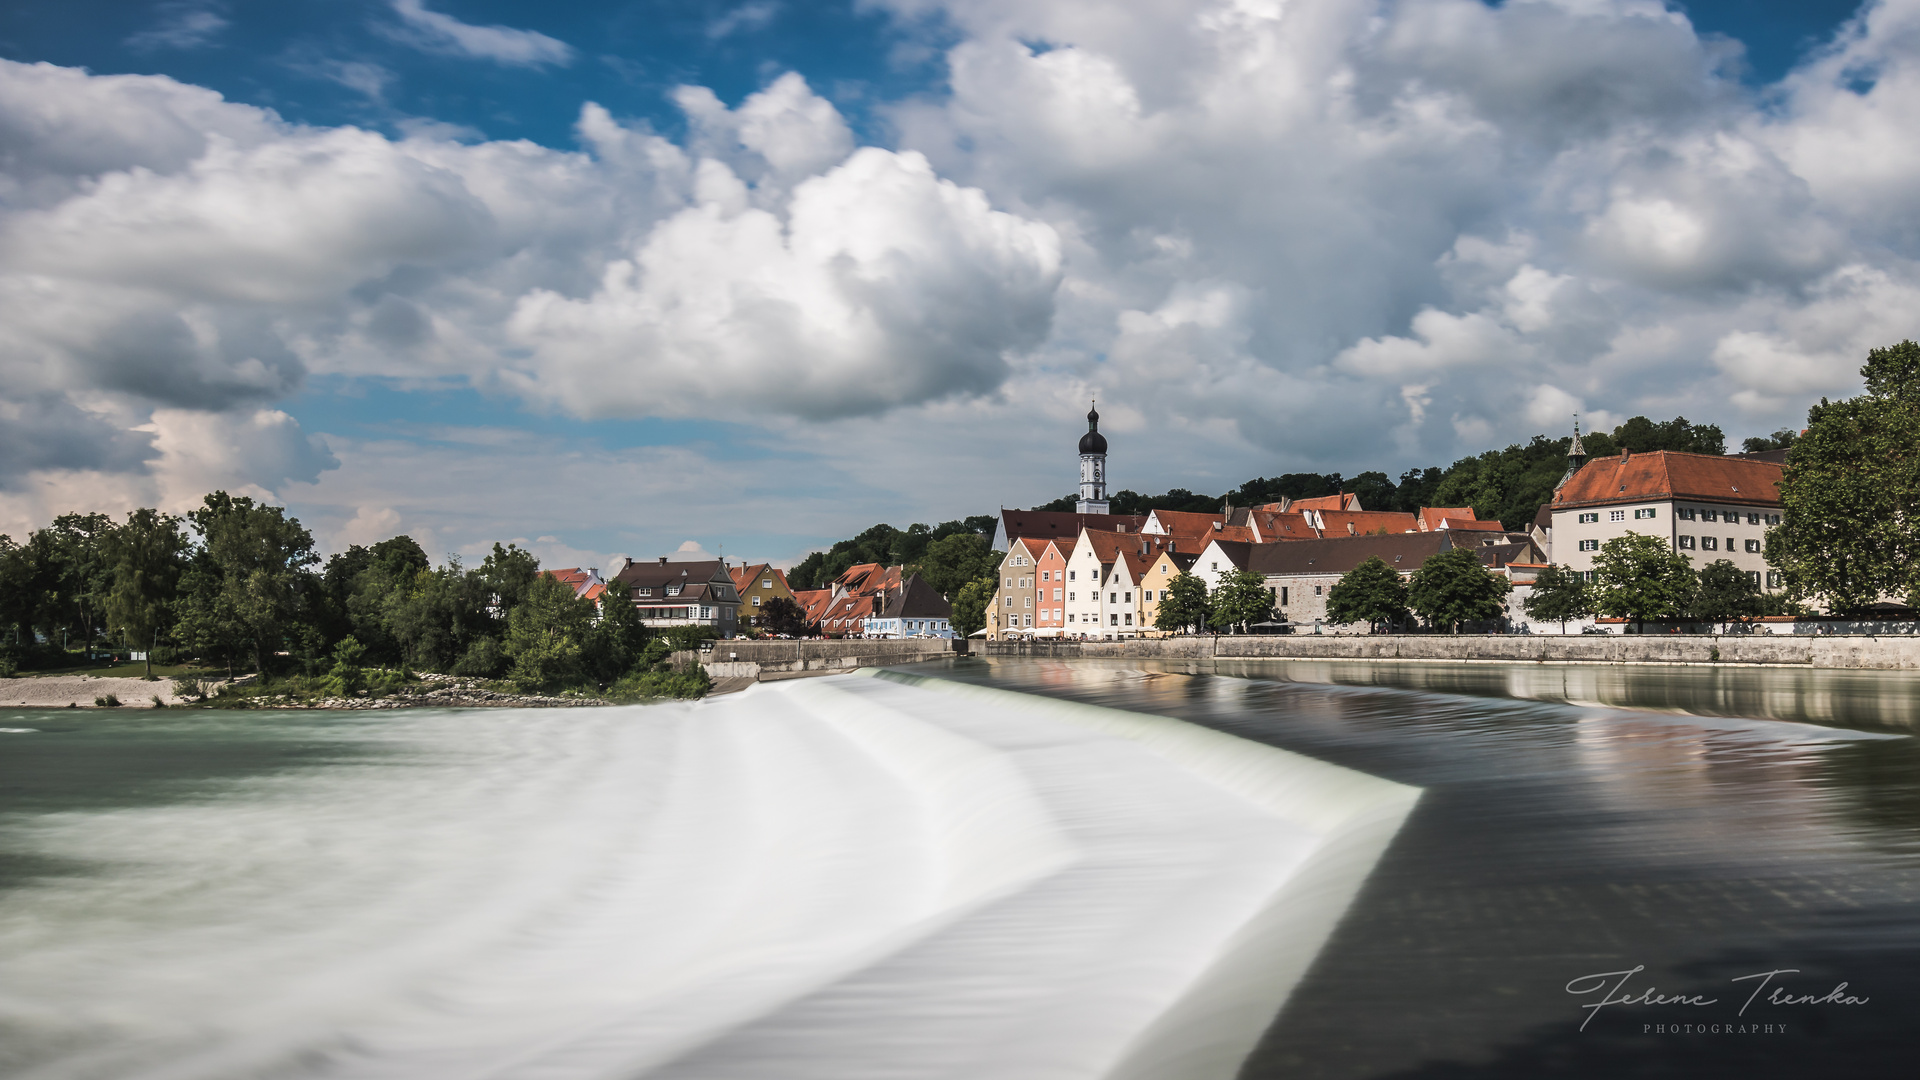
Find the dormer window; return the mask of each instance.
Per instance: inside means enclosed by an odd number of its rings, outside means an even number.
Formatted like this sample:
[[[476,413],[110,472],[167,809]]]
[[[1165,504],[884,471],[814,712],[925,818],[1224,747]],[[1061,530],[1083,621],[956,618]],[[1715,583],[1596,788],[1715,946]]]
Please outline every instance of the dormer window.
[[[671,597],[680,595],[683,589],[681,584],[676,583],[668,585],[664,588],[664,595]]]
[[[652,591],[650,587],[635,587],[632,594],[637,597],[647,597],[652,595]]]

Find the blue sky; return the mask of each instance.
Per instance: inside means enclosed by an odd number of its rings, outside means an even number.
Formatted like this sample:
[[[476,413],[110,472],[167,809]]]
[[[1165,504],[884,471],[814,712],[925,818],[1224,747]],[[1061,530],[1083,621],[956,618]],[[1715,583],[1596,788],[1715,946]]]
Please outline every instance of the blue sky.
[[[1057,0],[521,4],[457,0],[75,2],[0,10],[0,211],[15,254],[0,261],[0,362],[13,389],[0,394],[0,531],[19,533],[70,507],[183,506],[212,485],[287,501],[332,549],[403,530],[469,558],[497,538],[523,541],[556,563],[701,550],[787,562],[876,521],[936,521],[1054,497],[1073,485],[1071,445],[1087,395],[1103,397],[1120,487],[1223,489],[1256,474],[1434,465],[1554,427],[1576,408],[1598,420],[1685,412],[1740,437],[1794,422],[1820,393],[1848,393],[1862,348],[1906,334],[1898,310],[1917,289],[1913,135],[1916,4],[1563,0],[1524,3],[1211,0],[1186,6]]]

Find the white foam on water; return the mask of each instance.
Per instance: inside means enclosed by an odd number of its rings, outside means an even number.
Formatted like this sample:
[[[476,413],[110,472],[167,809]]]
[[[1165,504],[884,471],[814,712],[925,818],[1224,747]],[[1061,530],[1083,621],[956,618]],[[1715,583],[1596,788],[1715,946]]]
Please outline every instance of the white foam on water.
[[[39,853],[101,865],[101,873],[51,880],[0,897],[0,1073],[33,1078],[334,1077],[521,1080],[598,1077],[1230,1077],[1298,979],[1418,795],[1417,791],[1175,721],[950,684],[863,678],[782,682],[702,704],[604,710],[390,714],[353,732],[392,743],[391,754],[238,783],[226,797],[192,804],[45,815],[23,837]]]

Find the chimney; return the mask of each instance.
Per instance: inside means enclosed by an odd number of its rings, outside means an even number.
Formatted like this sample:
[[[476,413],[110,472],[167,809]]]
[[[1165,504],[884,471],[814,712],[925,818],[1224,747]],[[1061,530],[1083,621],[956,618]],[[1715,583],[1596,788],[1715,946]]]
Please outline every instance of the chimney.
[[[1213,531],[1218,532],[1223,531],[1223,522],[1215,521],[1212,524]]]
[[[598,568],[589,568],[588,572],[589,578],[598,578]]]
[[[1127,527],[1125,523],[1115,523],[1115,531],[1118,533],[1124,533]]]
[[[668,562],[668,558],[663,556],[659,558],[659,564],[664,567]]]

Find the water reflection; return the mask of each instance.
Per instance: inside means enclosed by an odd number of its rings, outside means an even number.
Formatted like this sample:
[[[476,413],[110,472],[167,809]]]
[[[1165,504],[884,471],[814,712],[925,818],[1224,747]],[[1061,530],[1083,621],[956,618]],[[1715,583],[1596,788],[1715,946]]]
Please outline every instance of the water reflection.
[[[1920,672],[1723,666],[1393,663],[1217,660],[1208,665],[1213,673],[1302,683],[1393,687],[1463,694],[1736,717],[1768,718],[1874,728],[1911,729],[1920,725]]]
[[[1911,724],[1916,677],[1902,673],[1475,665],[973,660],[947,665],[944,676],[1190,720],[1426,789],[1419,807],[1245,1071],[1247,1077],[1903,1075],[1920,1043],[1907,1024],[1920,995],[1920,746],[1897,731]],[[1732,999],[1737,976],[1792,967],[1804,983],[1847,981],[1873,998],[1870,1006],[1749,1012],[1788,1029],[1743,1043],[1710,1037],[1683,1043],[1642,1032],[1643,1025],[1704,1019],[1653,1006],[1615,1007],[1580,1033],[1578,1004],[1563,988],[1578,975],[1646,965],[1641,984]]]

